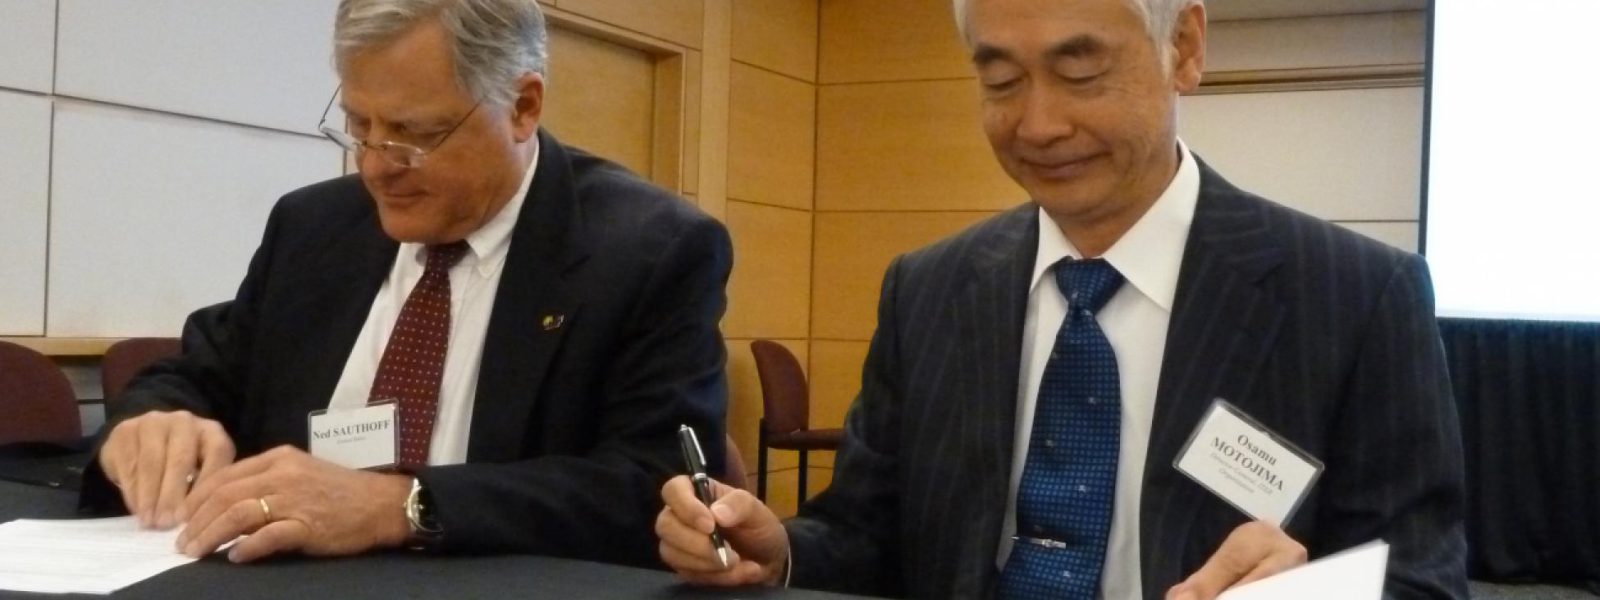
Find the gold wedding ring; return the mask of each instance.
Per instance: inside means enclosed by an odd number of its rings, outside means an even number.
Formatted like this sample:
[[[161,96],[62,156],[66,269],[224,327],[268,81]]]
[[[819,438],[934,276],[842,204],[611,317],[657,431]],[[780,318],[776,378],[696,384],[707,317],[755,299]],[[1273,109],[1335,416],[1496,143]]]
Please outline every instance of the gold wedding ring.
[[[269,523],[273,522],[272,513],[270,507],[264,497],[262,497],[257,499],[260,507],[265,518],[265,522]]]

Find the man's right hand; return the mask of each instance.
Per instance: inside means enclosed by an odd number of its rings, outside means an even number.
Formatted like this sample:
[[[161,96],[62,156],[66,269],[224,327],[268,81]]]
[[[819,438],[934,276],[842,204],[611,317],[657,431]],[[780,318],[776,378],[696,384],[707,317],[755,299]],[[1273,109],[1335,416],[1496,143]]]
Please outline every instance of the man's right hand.
[[[699,500],[688,476],[676,476],[663,486],[662,495],[665,505],[657,520],[656,531],[660,539],[659,551],[664,562],[684,580],[694,584],[730,586],[757,584],[777,585],[783,581],[789,552],[787,532],[778,518],[769,508],[746,491],[713,481],[713,493],[717,499],[709,508]],[[709,537],[714,523],[731,550],[728,567],[721,565]]]
[[[198,417],[186,411],[148,413],[123,421],[114,427],[100,452],[99,462],[107,478],[119,488],[125,505],[144,527],[167,529],[184,522],[188,515],[183,514],[184,499],[192,485],[234,461],[236,451],[233,442],[218,422]]]

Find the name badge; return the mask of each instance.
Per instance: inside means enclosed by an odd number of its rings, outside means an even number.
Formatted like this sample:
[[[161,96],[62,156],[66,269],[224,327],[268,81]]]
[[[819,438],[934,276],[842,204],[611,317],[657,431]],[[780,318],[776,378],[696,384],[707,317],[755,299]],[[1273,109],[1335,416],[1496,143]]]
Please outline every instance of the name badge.
[[[1207,412],[1174,463],[1175,468],[1252,518],[1281,526],[1291,518],[1324,468],[1323,463],[1254,421],[1220,397]]]
[[[308,416],[310,452],[315,457],[352,469],[366,469],[392,466],[396,464],[397,435],[396,406],[392,401],[362,407],[314,411]]]

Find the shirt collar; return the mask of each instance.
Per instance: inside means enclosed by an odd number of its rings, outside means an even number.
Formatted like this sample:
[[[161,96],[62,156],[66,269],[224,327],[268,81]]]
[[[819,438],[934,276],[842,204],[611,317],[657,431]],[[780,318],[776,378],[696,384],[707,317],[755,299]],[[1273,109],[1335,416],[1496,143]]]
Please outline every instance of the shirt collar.
[[[465,238],[470,250],[464,258],[462,263],[470,264],[483,276],[489,276],[502,266],[507,255],[511,236],[538,166],[540,148],[535,141],[533,156],[527,168],[518,189],[497,214]],[[409,243],[401,245],[410,252],[417,264],[426,266],[426,245]]]
[[[1184,143],[1179,139],[1178,148],[1180,164],[1177,172],[1164,192],[1144,215],[1102,255],[1133,287],[1163,309],[1171,312],[1184,250],[1197,203],[1200,184],[1199,170],[1196,161]],[[1041,207],[1039,211],[1039,241],[1030,289],[1034,289],[1049,269],[1063,258],[1082,258],[1081,254],[1064,235]]]

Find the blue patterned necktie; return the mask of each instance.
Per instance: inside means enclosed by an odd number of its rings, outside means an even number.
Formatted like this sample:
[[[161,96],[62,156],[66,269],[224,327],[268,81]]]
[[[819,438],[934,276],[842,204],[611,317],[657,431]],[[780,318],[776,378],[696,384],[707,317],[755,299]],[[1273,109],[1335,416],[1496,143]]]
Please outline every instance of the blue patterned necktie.
[[[1001,573],[999,596],[1005,599],[1098,599],[1113,510],[1120,443],[1121,403],[1117,364],[1112,347],[1094,317],[1125,280],[1113,267],[1102,259],[1076,260],[1067,257],[1053,267],[1058,287],[1068,299],[1068,315],[1060,328],[1039,389],[1026,460],[1016,499],[1017,540]]]

